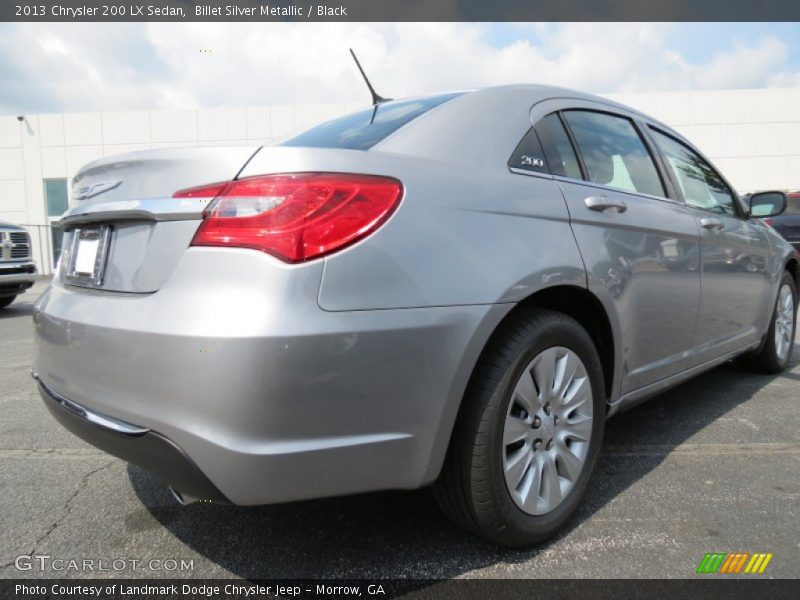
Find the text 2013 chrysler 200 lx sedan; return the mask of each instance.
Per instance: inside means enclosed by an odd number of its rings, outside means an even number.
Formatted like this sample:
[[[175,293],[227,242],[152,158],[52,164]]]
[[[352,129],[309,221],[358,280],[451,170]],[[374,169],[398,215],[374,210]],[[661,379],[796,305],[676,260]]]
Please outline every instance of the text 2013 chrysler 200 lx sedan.
[[[439,503],[455,521],[495,542],[518,546],[537,542],[557,530],[577,506],[596,461],[608,416],[739,354],[770,373],[786,368],[793,346],[800,256],[745,205],[705,157],[672,129],[630,108],[573,91],[537,86],[508,86],[389,102],[324,123],[272,147],[156,150],[105,158],[85,166],[73,181],[76,204],[61,220],[66,233],[59,272],[35,307],[38,352],[33,372],[46,405],[62,424],[88,442],[161,475],[184,502],[196,498],[250,505],[432,484]],[[750,203],[781,209],[786,197],[770,193],[754,196]]]

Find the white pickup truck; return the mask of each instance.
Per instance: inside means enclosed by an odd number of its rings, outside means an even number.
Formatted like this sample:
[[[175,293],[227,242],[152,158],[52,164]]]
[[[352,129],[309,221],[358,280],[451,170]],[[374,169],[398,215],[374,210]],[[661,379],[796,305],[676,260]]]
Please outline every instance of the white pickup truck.
[[[0,309],[4,308],[12,303],[18,295],[22,293],[33,285],[36,279],[36,266],[33,260],[30,235],[24,228],[0,220]]]

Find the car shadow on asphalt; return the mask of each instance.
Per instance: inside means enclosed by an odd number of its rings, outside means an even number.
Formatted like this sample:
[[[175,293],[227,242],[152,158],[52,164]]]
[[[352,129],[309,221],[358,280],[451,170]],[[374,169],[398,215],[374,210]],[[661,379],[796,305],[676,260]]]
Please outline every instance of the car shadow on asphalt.
[[[17,300],[7,307],[0,309],[0,319],[27,318],[32,317],[35,298],[33,298],[29,301]]]
[[[450,523],[438,510],[429,491],[385,492],[260,507],[240,507],[200,504],[183,507],[176,504],[162,482],[141,468],[129,464],[128,473],[136,494],[152,516],[172,534],[213,563],[243,578],[449,578],[500,563],[518,563],[530,560],[569,534],[572,530],[663,462],[670,450],[750,398],[775,377],[752,374],[730,362],[609,420],[604,443],[604,450],[584,501],[563,530],[553,539],[530,550],[509,550],[490,545]],[[619,461],[625,447],[658,447],[660,451],[637,453],[634,460]],[[142,521],[131,514],[129,528],[135,530]],[[800,361],[800,352],[795,350],[792,367]],[[782,376],[800,380],[799,376],[787,372]]]

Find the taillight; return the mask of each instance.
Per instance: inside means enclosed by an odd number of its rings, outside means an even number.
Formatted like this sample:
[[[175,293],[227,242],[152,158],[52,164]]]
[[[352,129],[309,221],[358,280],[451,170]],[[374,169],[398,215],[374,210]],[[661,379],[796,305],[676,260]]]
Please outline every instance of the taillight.
[[[178,198],[216,198],[230,182],[221,182],[193,188],[181,190],[173,194],[173,197]]]
[[[771,218],[765,218],[761,220],[767,225],[771,227],[773,226],[773,219]]]
[[[192,241],[192,246],[216,246],[250,248],[260,250],[292,263],[305,261],[335,252],[367,236],[379,228],[391,215],[400,203],[403,185],[395,179],[377,176],[331,173],[299,173],[258,176],[179,191],[174,197],[216,197],[204,213],[204,218]]]

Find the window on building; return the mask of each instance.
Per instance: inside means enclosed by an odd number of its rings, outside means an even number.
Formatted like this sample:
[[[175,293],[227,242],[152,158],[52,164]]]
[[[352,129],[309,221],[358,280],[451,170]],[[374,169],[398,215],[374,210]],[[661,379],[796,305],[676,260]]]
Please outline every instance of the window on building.
[[[66,178],[60,178],[56,179],[44,179],[44,189],[46,208],[46,214],[50,232],[50,241],[52,264],[55,265],[60,257],[63,234],[62,230],[54,225],[68,208],[68,187]]]
[[[67,179],[63,178],[57,179],[45,179],[44,184],[47,214],[48,217],[53,217],[58,218],[68,209],[68,198]]]
[[[51,237],[52,259],[53,268],[57,264],[61,254],[62,243],[63,239],[63,230],[57,227],[51,225],[50,229]]]
[[[570,110],[563,113],[566,120],[573,134],[587,171],[588,179],[592,182],[628,191],[663,197],[666,195],[652,157],[632,122],[627,118],[604,113],[582,110]]]

